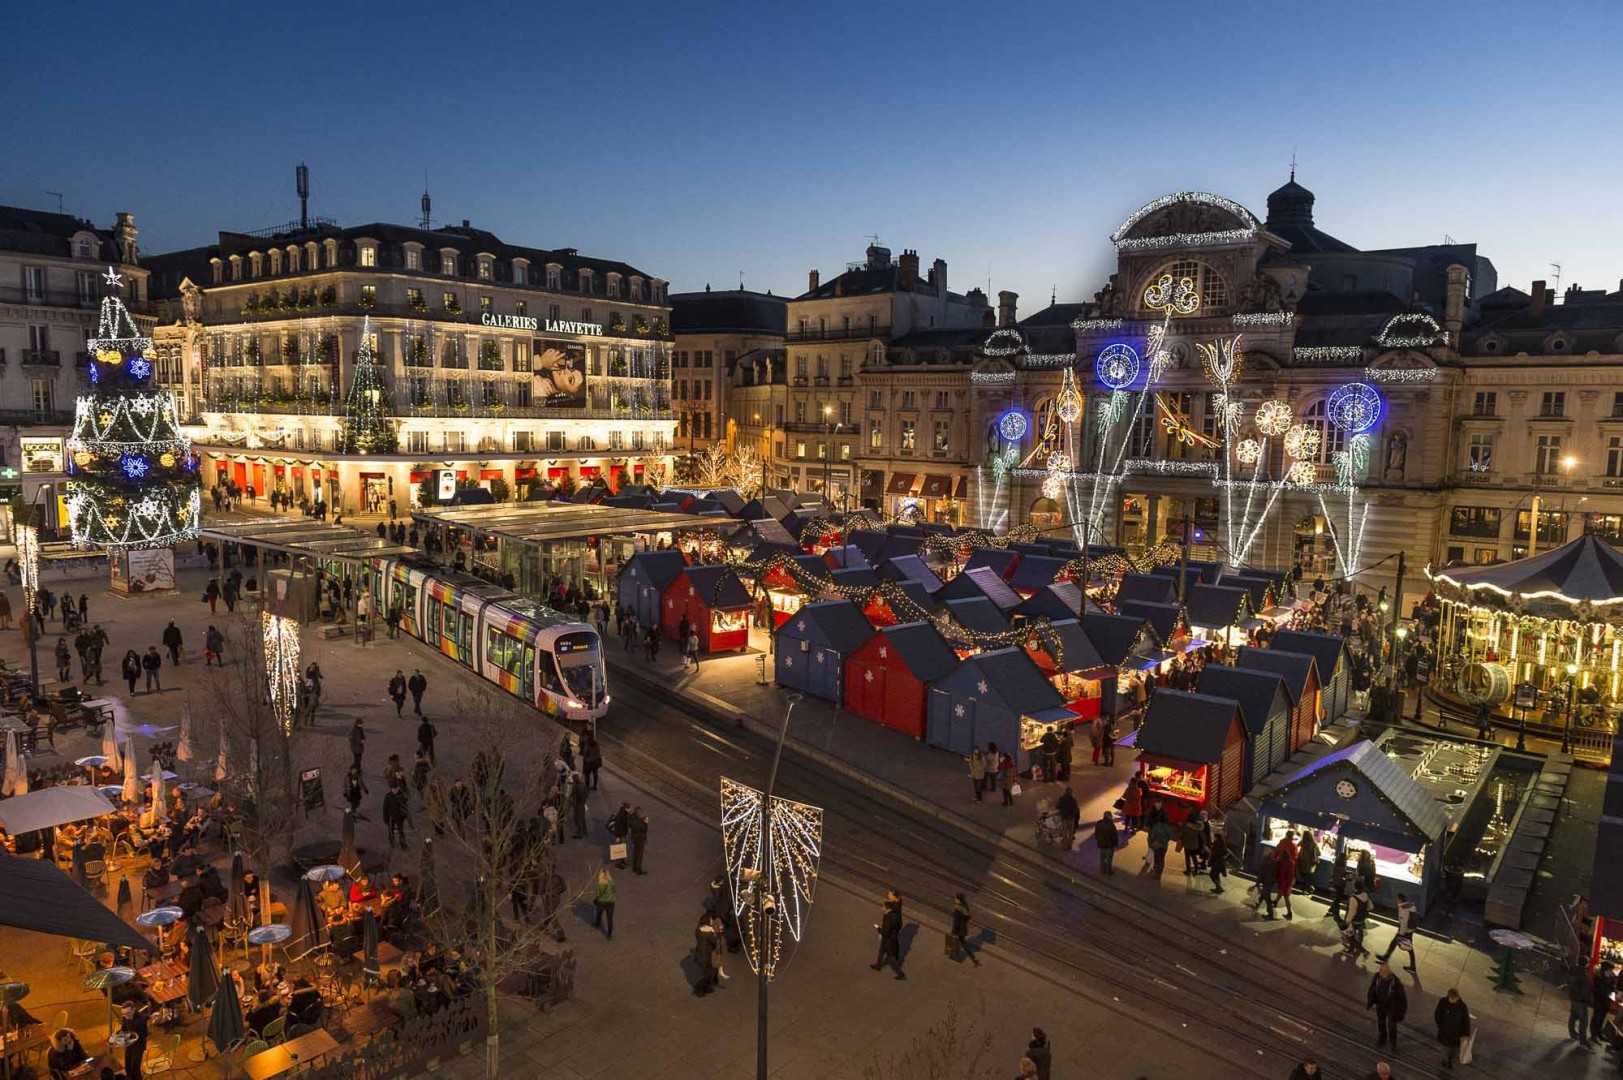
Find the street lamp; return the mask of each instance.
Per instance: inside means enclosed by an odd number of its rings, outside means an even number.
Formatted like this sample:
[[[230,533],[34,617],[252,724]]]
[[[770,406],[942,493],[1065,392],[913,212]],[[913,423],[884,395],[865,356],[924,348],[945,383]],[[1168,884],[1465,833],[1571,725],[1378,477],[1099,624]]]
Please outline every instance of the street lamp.
[[[833,430],[831,426],[832,406],[828,404],[823,404],[822,411],[824,419],[825,439],[822,445],[822,453],[824,464],[824,483],[823,490],[825,514],[833,514],[831,483],[831,463],[832,451],[831,438]]]
[[[1399,666],[1402,646],[1408,634],[1408,628],[1398,625],[1393,631],[1394,643],[1392,658],[1393,674],[1400,693],[1399,701],[1398,716],[1401,722],[1403,697],[1406,692],[1406,687],[1399,672]],[[1419,709],[1417,705],[1416,718],[1417,723],[1419,718]]]
[[[1565,666],[1569,677],[1569,699],[1565,725],[1563,731],[1561,746],[1561,753],[1566,754],[1571,752],[1571,732],[1576,701],[1577,679],[1579,668],[1577,662],[1570,662]]]

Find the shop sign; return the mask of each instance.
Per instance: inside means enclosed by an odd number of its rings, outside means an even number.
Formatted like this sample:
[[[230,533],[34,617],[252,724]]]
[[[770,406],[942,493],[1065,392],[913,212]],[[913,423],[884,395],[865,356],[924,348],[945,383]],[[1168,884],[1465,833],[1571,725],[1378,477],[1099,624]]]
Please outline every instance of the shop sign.
[[[1515,707],[1523,709],[1530,709],[1536,706],[1536,694],[1534,686],[1528,682],[1517,685],[1515,699]]]
[[[533,332],[538,330],[540,320],[534,317],[515,315],[504,315],[487,312],[482,312],[480,321],[483,326],[501,329],[508,329]]]
[[[440,501],[447,501],[453,498],[456,492],[456,472],[451,469],[441,469],[436,471],[437,483],[437,496]]]
[[[545,330],[549,333],[559,333],[583,336],[602,336],[602,324],[550,319],[545,322]]]
[[[22,471],[26,473],[54,473],[61,472],[63,468],[63,440],[59,438],[22,438],[20,442],[20,455],[22,463]]]

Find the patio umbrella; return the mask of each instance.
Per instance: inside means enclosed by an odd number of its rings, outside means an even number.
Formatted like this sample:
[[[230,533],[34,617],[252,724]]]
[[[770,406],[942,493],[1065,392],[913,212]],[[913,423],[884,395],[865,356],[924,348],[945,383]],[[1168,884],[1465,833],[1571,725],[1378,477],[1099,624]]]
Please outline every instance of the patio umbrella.
[[[116,773],[123,769],[123,755],[118,742],[114,724],[108,723],[103,730],[101,754],[107,758],[106,766]]]
[[[0,794],[11,796],[22,795],[28,793],[26,767],[23,763],[18,735],[15,731],[7,732],[7,743],[6,766],[3,784],[0,784]]]
[[[176,749],[176,757],[178,761],[188,763],[192,761],[195,753],[189,702],[182,702],[180,732]]]
[[[293,950],[301,952],[315,946],[321,925],[317,918],[314,900],[309,880],[301,876],[298,885],[295,901],[289,917],[292,930]]]
[[[241,1004],[235,980],[228,971],[222,971],[205,1035],[219,1053],[225,1053],[242,1039],[246,1033]]]
[[[346,869],[351,872],[358,868],[360,862],[355,844],[355,813],[346,807],[343,812],[341,838],[341,849],[337,862]]]
[[[131,888],[128,877],[121,877],[116,896],[116,909],[120,917],[128,921],[135,915],[135,907]]]
[[[220,728],[214,778],[217,785],[224,782],[228,776],[227,761],[227,741],[223,716],[220,723]]]
[[[165,773],[156,763],[152,773],[152,781],[151,792],[154,820],[166,820],[168,816],[165,795],[164,779]]]
[[[418,891],[420,908],[425,918],[438,911],[439,901],[432,836],[424,835],[421,855]]]
[[[370,908],[363,911],[363,972],[369,984],[376,984],[380,979],[380,967],[378,957],[379,931],[377,921]]]
[[[127,740],[123,760],[124,767],[122,801],[127,807],[138,808],[140,804],[139,779],[133,740]]]
[[[192,929],[190,937],[190,964],[187,987],[187,998],[192,1008],[199,1012],[219,990],[216,966],[205,930],[200,924]]]
[[[242,852],[233,852],[228,889],[227,910],[231,918],[240,922],[246,922],[247,907],[243,891],[243,884],[245,871]]]

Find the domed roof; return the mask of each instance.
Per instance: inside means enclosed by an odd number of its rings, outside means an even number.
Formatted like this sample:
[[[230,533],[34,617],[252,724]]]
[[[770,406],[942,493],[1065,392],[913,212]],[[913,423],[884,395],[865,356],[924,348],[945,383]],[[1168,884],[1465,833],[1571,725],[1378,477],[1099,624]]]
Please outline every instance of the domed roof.
[[[1267,227],[1272,231],[1277,231],[1275,227],[1312,227],[1315,195],[1294,180],[1294,169],[1288,182],[1267,196]]]

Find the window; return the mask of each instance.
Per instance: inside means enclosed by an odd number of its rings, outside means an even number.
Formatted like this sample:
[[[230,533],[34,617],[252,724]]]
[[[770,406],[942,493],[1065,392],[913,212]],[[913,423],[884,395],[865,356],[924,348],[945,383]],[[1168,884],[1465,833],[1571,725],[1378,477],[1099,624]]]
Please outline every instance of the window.
[[[28,326],[29,352],[42,353],[50,351],[49,326],[42,324],[32,324]]]
[[[1566,541],[1568,525],[1566,512],[1541,510],[1539,514],[1538,537],[1540,545],[1560,543]],[[1528,541],[1531,522],[1531,509],[1525,509],[1517,512],[1515,528],[1513,539],[1520,541]]]
[[[869,424],[868,442],[870,451],[878,451],[882,449],[883,441],[883,432],[882,421],[875,419],[870,419]]]
[[[795,444],[796,448],[796,457],[804,459],[807,455],[807,442],[804,440],[797,440]]]
[[[364,285],[361,287],[360,302],[363,307],[371,307],[375,305],[377,294],[377,288],[373,285]]]
[[[611,298],[618,298],[620,295],[620,277],[616,274],[610,274],[607,278],[607,291],[606,295]]]
[[[54,412],[54,385],[51,379],[33,379],[32,384],[32,401],[35,412],[42,417]]]
[[[853,364],[851,358],[842,354],[840,358],[840,377],[843,382],[848,381],[852,378],[853,372]]]
[[[782,427],[785,422],[785,407],[781,404],[776,404],[774,410],[774,422],[776,426]]]
[[[1623,392],[1614,392],[1614,395],[1611,412],[1611,416],[1615,418],[1623,418]]]
[[[453,276],[457,273],[456,266],[456,254],[447,252],[442,254],[442,274],[449,276]]]
[[[916,445],[916,422],[910,419],[900,421],[900,447],[903,451],[912,452]]]
[[[479,306],[481,313],[491,313],[493,310],[493,297],[486,295],[481,295],[479,299]]]
[[[421,254],[420,250],[412,246],[408,246],[405,251],[405,267],[409,270],[421,270]],[[295,265],[292,269],[296,269]]]
[[[850,401],[841,401],[838,408],[839,416],[839,424],[842,426],[849,426],[852,421],[852,409]]]
[[[1559,391],[1545,391],[1542,395],[1539,415],[1543,417],[1562,417],[1566,414],[1564,410],[1565,402],[1565,392]]]
[[[826,381],[829,374],[829,368],[826,356],[819,355],[817,358],[816,373],[818,379]]]
[[[820,441],[817,445],[817,455],[819,460],[826,460],[828,457],[828,444],[824,441]]]
[[[24,268],[24,274],[26,301],[30,303],[38,303],[43,301],[45,294],[45,268],[29,266]]]
[[[93,254],[92,243],[88,239],[79,238],[75,244],[75,253],[77,258],[91,258]]]
[[[449,291],[442,293],[442,306],[449,311],[453,311],[459,308],[460,306],[456,293]]]
[[[1501,527],[1501,509],[1494,507],[1466,506],[1452,507],[1450,519],[1450,533],[1456,536],[1472,537],[1482,539],[1498,539]]]
[[[532,646],[493,627],[487,627],[486,660],[516,680],[524,698],[528,700],[533,692],[533,665],[534,650]]]
[[[1613,436],[1608,439],[1606,465],[1606,476],[1614,478],[1623,476],[1623,438]]]
[[[869,402],[869,407],[873,409],[879,409],[883,408],[883,391],[874,389],[870,391]]]
[[[444,434],[444,450],[449,453],[461,453],[465,451],[466,439],[464,431],[446,430]]]
[[[428,431],[413,430],[408,432],[408,452],[416,454],[425,454],[429,452],[428,439]]]
[[[1475,433],[1470,436],[1468,447],[1468,470],[1474,473],[1486,473],[1492,471],[1493,460],[1494,438],[1493,434]]]
[[[77,277],[79,303],[83,306],[93,306],[97,303],[96,288],[96,276],[89,272],[78,272]]]
[[[527,373],[532,372],[532,346],[530,341],[519,341],[514,343],[514,365],[513,370],[518,373]]]
[[[803,425],[806,421],[806,402],[798,400],[795,404],[795,422]]]
[[[366,268],[372,268],[377,266],[377,251],[375,246],[369,245],[362,245],[358,252],[359,266]]]
[[[675,396],[679,399],[688,399],[688,383],[686,379],[676,381],[676,392]]]
[[[1303,418],[1304,422],[1317,428],[1320,435],[1320,448],[1317,457],[1318,463],[1328,465],[1334,463],[1336,454],[1345,449],[1346,433],[1340,428],[1326,422],[1326,402],[1321,400],[1309,409]]]
[[[708,381],[702,384],[703,390],[703,399],[708,402],[713,400],[713,383]],[[848,420],[849,408],[849,403],[842,403],[842,413],[846,415]]]
[[[487,281],[492,280],[493,276],[492,265],[491,260],[484,258],[480,258],[477,263],[477,275],[479,279]]]
[[[933,450],[936,455],[946,454],[950,446],[950,421],[942,419],[934,422]]]
[[[1491,417],[1496,415],[1497,393],[1489,391],[1480,391],[1475,393],[1472,415],[1482,417]]]
[[[935,409],[940,410],[946,410],[950,408],[950,392],[945,390],[941,390],[936,393]]]
[[[1198,315],[1205,314],[1212,309],[1226,307],[1229,301],[1227,281],[1218,272],[1200,261],[1191,259],[1182,259],[1164,265],[1150,276],[1149,280],[1152,284],[1168,274],[1176,281],[1183,278],[1192,280],[1201,299],[1201,306],[1194,314]],[[1143,304],[1144,300],[1141,294],[1138,301]]]
[[[412,287],[407,287],[406,293],[407,305],[415,309],[421,309],[426,307],[426,301],[420,288]]]
[[[520,300],[515,303],[515,315],[525,318],[528,314],[528,306],[527,301]]]
[[[561,267],[554,265],[550,265],[546,267],[545,287],[549,290],[556,291],[560,289],[560,283]]]
[[[850,461],[852,448],[851,444],[843,442],[839,444],[839,456],[842,461]]]
[[[593,319],[593,309],[590,307],[581,307],[581,321],[585,323],[591,323]]]
[[[1560,468],[1562,444],[1562,437],[1558,435],[1541,435],[1537,437],[1535,471],[1540,475],[1555,475]],[[1546,399],[1551,395],[1545,393]]]
[[[916,392],[912,390],[904,390],[902,393],[902,400],[901,407],[905,409],[917,409]]]
[[[808,362],[806,357],[802,355],[795,358],[795,377],[799,383],[804,384],[808,374]]]

